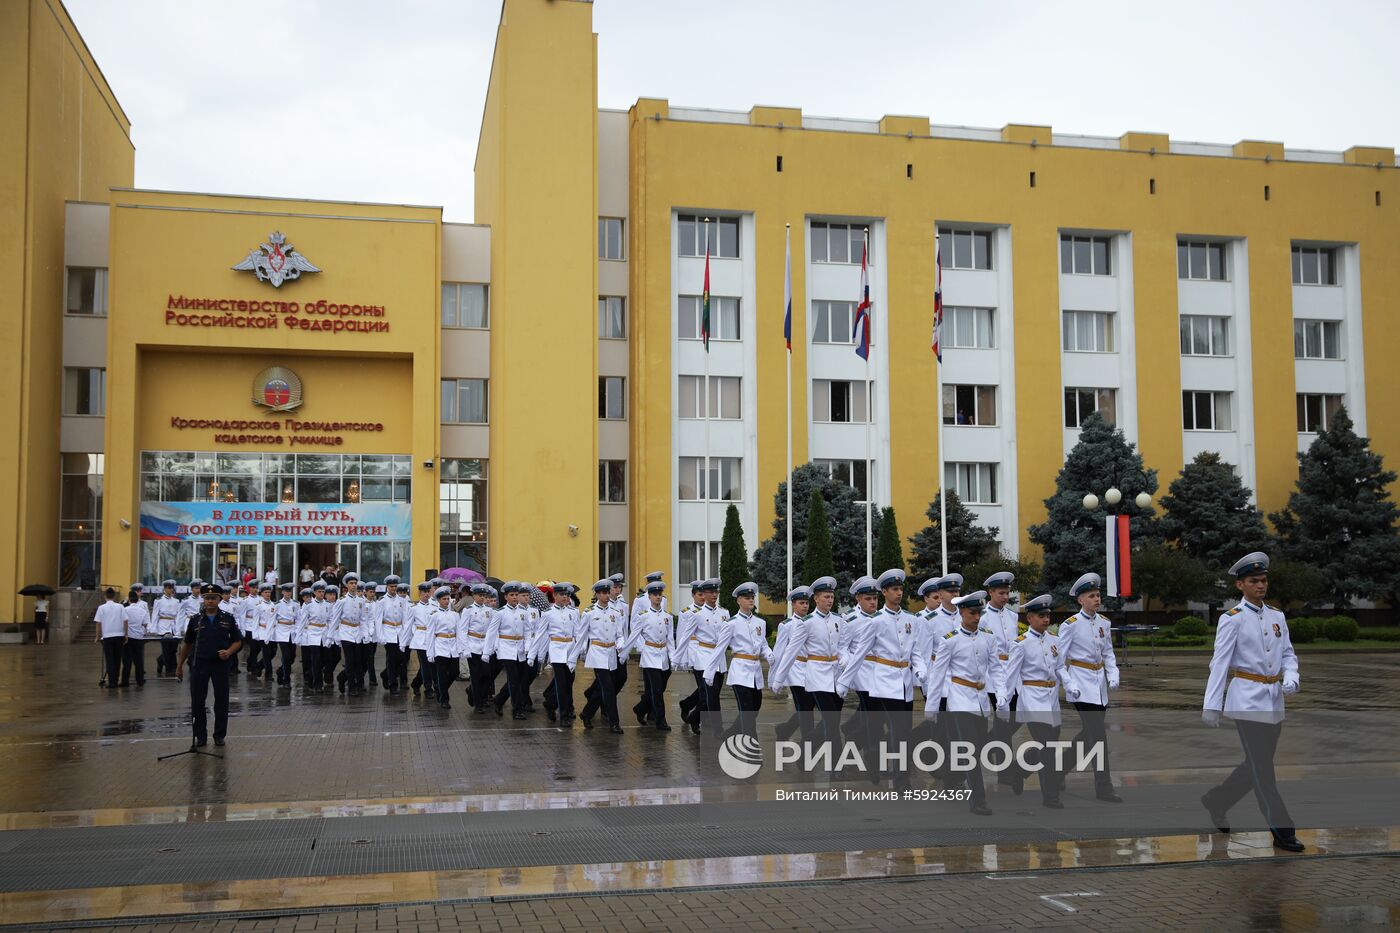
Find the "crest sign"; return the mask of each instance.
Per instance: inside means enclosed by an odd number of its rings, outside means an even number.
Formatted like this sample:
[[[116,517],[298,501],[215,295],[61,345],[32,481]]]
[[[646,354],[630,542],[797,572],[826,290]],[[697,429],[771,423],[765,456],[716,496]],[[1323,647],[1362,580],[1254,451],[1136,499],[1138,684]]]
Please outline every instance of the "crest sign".
[[[304,273],[317,273],[322,271],[311,263],[289,243],[281,232],[273,231],[266,242],[251,250],[245,259],[231,268],[236,271],[251,271],[259,281],[268,283],[279,288],[284,282],[298,279]]]
[[[303,404],[303,387],[300,379],[295,372],[286,367],[276,366],[265,369],[254,378],[252,390],[252,401],[255,405],[267,408],[275,412],[285,412],[294,410]]]

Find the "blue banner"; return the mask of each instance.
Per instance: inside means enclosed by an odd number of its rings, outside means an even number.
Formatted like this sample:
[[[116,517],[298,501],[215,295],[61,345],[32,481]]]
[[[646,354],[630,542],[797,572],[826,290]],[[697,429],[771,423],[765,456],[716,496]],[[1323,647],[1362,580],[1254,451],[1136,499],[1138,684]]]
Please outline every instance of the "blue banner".
[[[142,502],[139,532],[142,540],[165,541],[257,541],[274,540],[307,541],[411,540],[411,504],[402,502],[323,504],[188,502]]]

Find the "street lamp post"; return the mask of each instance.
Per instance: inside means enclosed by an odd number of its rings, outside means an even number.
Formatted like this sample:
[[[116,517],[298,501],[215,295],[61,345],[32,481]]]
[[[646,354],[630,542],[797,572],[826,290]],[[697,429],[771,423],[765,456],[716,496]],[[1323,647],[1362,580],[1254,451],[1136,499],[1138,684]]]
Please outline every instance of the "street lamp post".
[[[1125,499],[1122,478],[1116,474],[1108,488],[1104,491],[1102,499],[1107,508],[1105,519],[1105,582],[1108,595],[1125,597],[1132,596],[1129,527],[1127,510],[1130,504],[1143,512],[1152,507],[1152,496],[1145,490],[1150,482],[1145,471],[1137,470],[1134,485],[1142,490],[1130,499]],[[1092,491],[1085,494],[1081,503],[1088,512],[1097,511],[1100,505],[1100,497]]]

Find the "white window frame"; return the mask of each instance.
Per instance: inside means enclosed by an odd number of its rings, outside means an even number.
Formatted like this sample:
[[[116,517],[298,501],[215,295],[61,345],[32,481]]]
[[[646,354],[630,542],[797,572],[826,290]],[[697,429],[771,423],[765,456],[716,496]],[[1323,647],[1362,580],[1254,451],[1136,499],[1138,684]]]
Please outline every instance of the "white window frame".
[[[708,566],[701,566],[706,544],[699,540],[683,540],[678,542],[678,564],[681,575],[680,585],[686,585],[698,579],[704,579],[719,572],[720,541],[709,541],[709,552],[710,562]],[[687,561],[692,565],[693,573],[687,574],[685,570]]]
[[[599,295],[598,300],[599,317],[598,326],[599,339],[622,340],[627,339],[626,298],[622,296]]]
[[[1227,391],[1201,390],[1183,390],[1183,429],[1189,431],[1229,432],[1233,430],[1232,403],[1232,393]],[[1203,400],[1207,401],[1209,413],[1209,424],[1203,424],[1198,412],[1198,405]]]
[[[605,578],[616,572],[626,573],[626,559],[627,541],[605,540],[599,540],[599,578]]]
[[[104,317],[108,316],[108,271],[107,267],[67,266],[65,270],[63,303],[64,315],[82,318]],[[90,271],[94,273],[93,300],[93,311],[87,312],[70,309],[74,296],[73,283],[73,273]]]
[[[1224,241],[1193,239],[1178,239],[1178,279],[1183,280],[1229,282],[1228,243]],[[1197,263],[1198,255],[1196,251],[1203,251],[1199,257],[1202,267],[1198,270]]]
[[[998,386],[982,384],[944,384],[941,414],[944,426],[971,427],[996,427],[999,423],[999,395]],[[958,406],[958,390],[972,390],[972,420],[964,424],[957,422]],[[980,418],[980,411],[986,393],[990,393],[991,398],[990,405],[992,421],[983,422]]]
[[[711,330],[710,341],[739,342],[742,338],[742,306],[740,297],[730,296],[718,296],[711,293]],[[703,306],[702,295],[679,295],[677,305],[677,340],[701,340],[700,327]],[[694,332],[686,333],[683,326],[689,315],[693,315]],[[736,331],[731,336],[730,330]]]
[[[998,462],[946,462],[945,467],[945,485],[954,489],[964,504],[975,505],[1000,505],[998,483]]]
[[[600,409],[599,414],[599,420],[620,421],[626,420],[627,414],[626,382],[623,376],[599,376]],[[617,403],[616,414],[610,414],[614,410],[613,403],[614,399]]]
[[[1341,285],[1338,266],[1339,248],[1330,246],[1308,246],[1293,244],[1291,251],[1292,285],[1333,287]],[[1324,254],[1329,258],[1329,281],[1322,281],[1321,258]],[[1316,280],[1307,282],[1309,263]]]
[[[1061,233],[1060,237],[1061,249],[1061,274],[1114,276],[1113,236]],[[1080,268],[1078,253],[1076,248],[1079,243],[1087,243],[1089,248],[1089,268]],[[1103,260],[1103,270],[1098,269],[1099,263],[1095,256],[1095,247],[1098,243],[1104,245]],[[1069,269],[1065,268],[1065,251],[1067,244],[1069,249]]]
[[[1338,393],[1297,393],[1298,414],[1304,422],[1298,426],[1298,434],[1318,434],[1325,430],[1329,427],[1331,419],[1337,409],[1345,405],[1345,396]],[[1309,424],[1310,419],[1306,410],[1308,399],[1318,399],[1320,424]],[[1329,399],[1336,401],[1329,405]]]
[[[1062,311],[1062,341],[1064,352],[1091,353],[1116,353],[1116,314],[1112,312],[1067,309]],[[1080,321],[1088,321],[1087,346],[1080,346],[1081,338],[1086,336],[1080,326]]]
[[[604,261],[626,261],[626,251],[625,219],[621,217],[601,216],[598,219],[598,259]]]
[[[733,497],[719,496],[706,497],[707,485],[703,481],[705,457],[682,457],[678,460],[678,483],[677,496],[680,501],[742,502],[743,496],[742,458],[709,456],[709,487],[734,493]],[[687,482],[695,496],[684,496]]]
[[[707,405],[701,405],[700,387],[706,377],[702,375],[682,374],[678,377],[677,408],[677,418],[684,420],[741,420],[743,416],[742,401],[742,377],[710,375],[709,391],[706,395]],[[723,414],[727,403],[733,412],[730,417]],[[688,392],[691,399],[686,398]]]
[[[687,213],[677,215],[677,255],[682,258],[705,258],[706,252],[705,245],[712,243],[713,247],[709,253],[710,259],[740,259],[742,254],[741,237],[741,217],[733,215],[704,215]],[[725,252],[726,245],[724,241],[723,228],[729,225],[733,226],[733,254]],[[702,229],[706,232],[703,244],[699,234]]]
[[[814,423],[829,424],[865,424],[870,422],[874,393],[874,381],[818,379],[813,379],[812,384],[812,415]],[[852,417],[846,420],[833,419],[833,400],[837,392],[844,393],[846,401],[846,410]],[[855,418],[857,406],[859,402],[857,388],[865,385],[865,396],[864,403],[865,417],[859,420]],[[833,391],[837,385],[842,388]]]
[[[489,380],[485,378],[472,377],[442,379],[441,382],[444,389],[449,385],[454,388],[451,403],[443,399],[443,409],[441,413],[443,424],[489,424]],[[468,383],[479,383],[481,388],[481,402],[482,416],[481,420],[461,420],[462,393],[469,390]]]
[[[489,286],[484,283],[458,282],[442,282],[440,298],[440,326],[445,329],[488,330],[490,323],[490,303]],[[480,289],[482,301],[482,324],[462,324],[462,289]],[[452,322],[447,321],[449,305],[452,309]]]
[[[826,345],[850,345],[854,343],[854,330],[857,302],[853,301],[823,300],[812,300],[813,344]],[[833,308],[840,308],[842,313],[846,315],[846,327],[834,332],[832,326],[833,320],[831,312]]]
[[[1294,319],[1294,329],[1295,359],[1304,360],[1345,360],[1344,346],[1342,339],[1342,322],[1333,320],[1313,319]],[[1308,353],[1309,336],[1308,330],[1315,328],[1318,353]],[[1335,355],[1327,355],[1329,342],[1335,350]],[[1331,340],[1327,339],[1330,331]]]
[[[106,388],[106,367],[65,367],[63,372],[62,411],[65,417],[91,417],[100,418],[105,416]],[[96,398],[95,410],[77,411],[77,400],[70,385],[70,373],[86,373],[87,387],[90,398],[95,392]]]
[[[1180,351],[1181,356],[1214,357],[1228,357],[1233,355],[1231,347],[1233,335],[1232,317],[1220,315],[1181,314],[1179,323]],[[1197,352],[1196,347],[1196,337],[1204,335],[1206,352]],[[1217,333],[1214,328],[1215,322],[1221,322],[1221,333]],[[1216,345],[1223,341],[1224,347]]]
[[[627,460],[599,459],[599,504],[627,504]],[[610,485],[608,473],[615,466],[621,469],[620,498],[610,498]]]
[[[976,349],[996,349],[996,309],[989,307],[961,306],[945,306],[943,310],[944,318],[942,330],[943,345],[949,348]],[[960,338],[960,321],[971,320],[972,343],[963,343]]]
[[[1065,386],[1063,392],[1076,392],[1076,416],[1074,424],[1065,423],[1064,428],[1077,430],[1081,427],[1084,419],[1091,413],[1104,410],[1104,398],[1112,399],[1114,417],[1110,420],[1110,424],[1116,424],[1117,394],[1116,388],[1084,386]],[[1093,393],[1094,407],[1086,412],[1080,404],[1080,393]]]
[[[940,257],[942,268],[947,270],[989,271],[995,269],[994,244],[994,231],[964,227],[938,227]],[[978,265],[977,249],[979,241],[985,244],[985,265]],[[965,249],[967,261],[962,263]]]
[[[866,262],[867,267],[873,267],[873,253],[866,248],[871,224],[865,223],[832,222],[815,220],[810,222],[811,238],[811,262],[815,264],[833,264],[860,265],[863,251],[867,254]],[[844,258],[832,258],[833,252],[830,247],[832,233],[838,230],[849,248]],[[818,230],[822,235],[818,237]]]
[[[847,459],[815,459],[810,462],[833,480],[848,486],[855,490],[857,502],[864,503],[868,500],[863,496],[856,472],[857,467],[864,463],[868,496],[874,488],[874,483],[877,478],[874,460],[866,461]],[[878,491],[874,493],[878,502]]]

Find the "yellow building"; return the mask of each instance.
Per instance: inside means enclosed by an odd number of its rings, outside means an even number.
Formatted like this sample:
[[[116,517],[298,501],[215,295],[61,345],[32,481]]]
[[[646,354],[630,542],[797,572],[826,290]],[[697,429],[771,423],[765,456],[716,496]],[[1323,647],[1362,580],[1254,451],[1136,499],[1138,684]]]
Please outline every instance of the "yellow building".
[[[1023,551],[1082,417],[1096,409],[1113,419],[1166,479],[1199,451],[1220,451],[1269,510],[1281,506],[1296,477],[1295,456],[1342,403],[1382,455],[1400,456],[1400,374],[1383,362],[1398,349],[1400,192],[1393,148],[1299,151],[1275,142],[1189,143],[1142,131],[1107,137],[1064,136],[1046,126],[948,127],[914,115],[832,120],[782,106],[718,112],[642,97],[627,112],[598,109],[592,5],[581,0],[504,0],[475,164],[476,225],[443,224],[439,209],[132,190],[127,122],[57,2],[2,2],[4,70],[5,182],[4,262],[26,265],[3,280],[12,341],[5,377],[20,408],[0,460],[15,501],[0,535],[0,587],[215,575],[221,565],[274,566],[282,577],[338,560],[373,576],[466,564],[503,577],[590,580],[606,572],[665,570],[679,598],[691,578],[714,573],[725,508],[737,504],[750,549],[770,534],[774,492],[785,474],[786,394],[782,337],[785,235],[792,234],[794,459],[815,462],[897,513],[911,535],[937,488],[937,418],[944,420],[946,478],[1012,552]],[[929,344],[938,232],[946,313],[941,401]],[[858,359],[850,340],[864,252],[872,305],[870,361]],[[699,303],[708,267],[712,312],[709,352],[699,340]],[[35,108],[59,92],[72,106]]]

